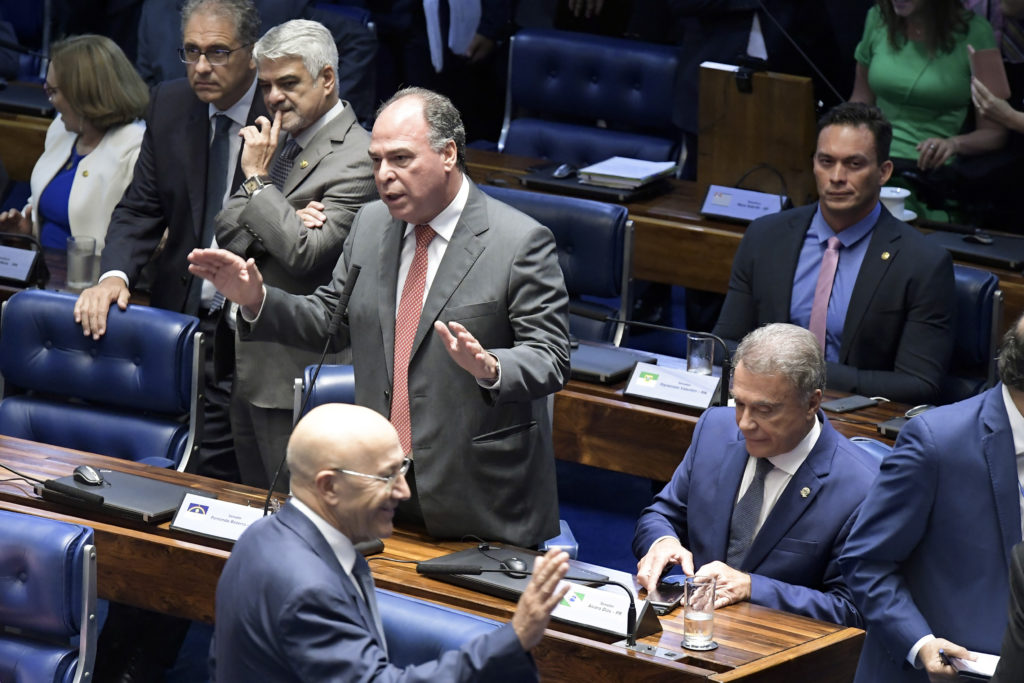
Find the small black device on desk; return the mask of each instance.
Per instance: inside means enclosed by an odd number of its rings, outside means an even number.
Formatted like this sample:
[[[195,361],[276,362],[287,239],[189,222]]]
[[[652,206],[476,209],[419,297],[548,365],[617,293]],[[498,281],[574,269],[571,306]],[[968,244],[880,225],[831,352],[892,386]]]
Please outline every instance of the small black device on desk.
[[[685,585],[680,583],[675,583],[659,582],[655,589],[648,592],[647,599],[659,616],[667,614],[673,610],[681,601],[685,593]]]
[[[825,401],[821,405],[822,409],[830,412],[841,413],[853,411],[877,405],[877,400],[863,396],[857,395],[852,395],[846,397]]]

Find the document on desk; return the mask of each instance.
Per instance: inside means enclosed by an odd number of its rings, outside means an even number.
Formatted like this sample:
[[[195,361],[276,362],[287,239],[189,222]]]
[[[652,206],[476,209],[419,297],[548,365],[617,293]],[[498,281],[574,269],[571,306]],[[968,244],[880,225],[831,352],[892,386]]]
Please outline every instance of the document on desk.
[[[193,494],[186,494],[170,526],[171,529],[190,532],[211,538],[235,542],[251,524],[263,516],[263,509],[200,496]]]
[[[994,674],[999,661],[999,656],[985,653],[971,652],[978,658],[972,661],[956,657],[949,657],[949,661],[953,668],[964,677],[985,680],[991,678]]]
[[[624,391],[624,395],[653,399],[693,408],[706,409],[714,398],[720,381],[718,376],[692,373],[683,369],[638,362]]]

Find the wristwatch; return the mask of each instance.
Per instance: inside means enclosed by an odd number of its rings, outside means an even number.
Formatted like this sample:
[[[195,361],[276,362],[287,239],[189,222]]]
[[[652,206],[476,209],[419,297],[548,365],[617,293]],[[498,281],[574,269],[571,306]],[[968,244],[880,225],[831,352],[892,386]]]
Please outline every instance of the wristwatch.
[[[261,190],[272,183],[270,176],[264,175],[255,175],[246,179],[242,184],[242,188],[248,198],[250,198],[254,196]]]

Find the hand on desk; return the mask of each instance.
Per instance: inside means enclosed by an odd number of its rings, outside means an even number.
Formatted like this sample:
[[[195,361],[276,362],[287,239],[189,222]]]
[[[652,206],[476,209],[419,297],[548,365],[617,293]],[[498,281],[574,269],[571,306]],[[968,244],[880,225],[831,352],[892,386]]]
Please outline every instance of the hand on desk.
[[[528,651],[539,643],[550,620],[550,614],[569,589],[568,583],[558,588],[559,583],[568,571],[568,556],[563,550],[551,549],[544,556],[538,557],[534,561],[532,578],[518,601],[515,613],[511,623],[523,649]]]
[[[91,336],[96,340],[105,334],[107,318],[111,305],[115,303],[122,310],[126,310],[130,297],[130,291],[126,283],[119,276],[111,276],[102,280],[96,285],[83,290],[75,304],[74,311],[75,322],[82,325],[84,335]]]
[[[26,206],[24,214],[17,209],[10,209],[0,213],[0,231],[27,234],[31,233],[32,229],[32,222],[31,218],[32,210],[32,206]]]
[[[189,255],[189,272],[212,282],[216,289],[231,301],[245,308],[252,316],[261,310],[264,298],[263,281],[262,276],[253,259],[246,260],[229,251],[221,249],[194,249]]]
[[[694,572],[693,557],[691,552],[682,546],[678,539],[667,537],[656,541],[648,552],[638,563],[637,579],[644,588],[649,591],[654,590],[668,565],[679,565],[686,576],[692,576]]]

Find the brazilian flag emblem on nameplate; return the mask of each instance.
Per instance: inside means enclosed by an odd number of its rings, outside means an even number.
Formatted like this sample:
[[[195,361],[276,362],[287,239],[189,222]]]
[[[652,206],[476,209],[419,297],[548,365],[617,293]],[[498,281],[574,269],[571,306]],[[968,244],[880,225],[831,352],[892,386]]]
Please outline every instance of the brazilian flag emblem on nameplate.
[[[584,601],[583,600],[585,596],[583,592],[570,592],[560,600],[560,605],[564,606],[569,607],[573,606],[573,603]]]

